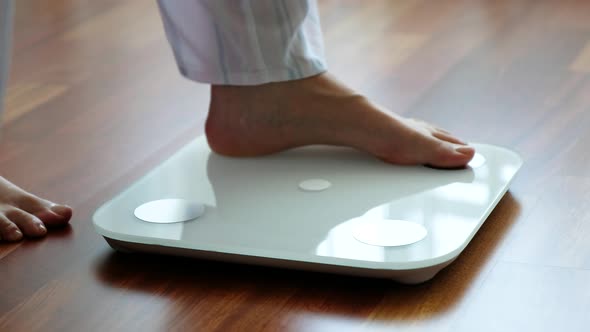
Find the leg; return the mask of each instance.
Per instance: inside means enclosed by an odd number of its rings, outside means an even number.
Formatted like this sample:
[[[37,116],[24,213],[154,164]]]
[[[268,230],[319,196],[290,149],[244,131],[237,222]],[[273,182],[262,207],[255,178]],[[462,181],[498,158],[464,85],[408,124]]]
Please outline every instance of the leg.
[[[368,152],[386,161],[397,164],[428,164],[441,167],[457,167],[465,165],[473,156],[475,150],[447,132],[424,122],[403,118],[371,102],[346,86],[327,73],[323,55],[323,47],[316,2],[303,0],[264,0],[250,1],[220,0],[216,1],[198,0],[179,2],[171,0],[158,0],[165,26],[181,73],[190,79],[211,84],[211,103],[206,125],[206,133],[211,148],[218,153],[231,156],[254,156],[272,153],[295,147],[312,144],[327,144],[349,146]]]
[[[66,206],[58,205],[29,193],[16,186],[0,176],[0,241],[16,241],[22,239],[23,235],[34,237],[46,235],[46,227],[58,226],[67,224],[72,214],[72,209]],[[12,0],[0,0],[0,115],[2,114],[3,98],[7,84],[12,22],[13,4]]]

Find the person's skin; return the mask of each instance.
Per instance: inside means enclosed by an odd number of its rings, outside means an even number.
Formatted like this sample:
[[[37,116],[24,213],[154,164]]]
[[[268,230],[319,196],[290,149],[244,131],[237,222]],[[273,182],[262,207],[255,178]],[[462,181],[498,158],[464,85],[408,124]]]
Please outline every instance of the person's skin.
[[[209,114],[206,123],[206,135],[211,149],[222,155],[238,157],[258,156],[277,152],[295,147],[313,144],[326,144],[352,147],[369,153],[392,164],[413,165],[423,164],[443,168],[453,168],[465,166],[474,156],[474,149],[446,131],[424,122],[399,116],[377,105],[340,83],[327,73],[303,79],[252,86],[212,86]]]
[[[35,238],[45,236],[47,232],[47,228],[61,227],[67,225],[72,215],[72,210],[70,207],[56,204],[27,192],[8,181],[4,177],[0,177],[0,242],[7,242],[20,241],[24,237]]]

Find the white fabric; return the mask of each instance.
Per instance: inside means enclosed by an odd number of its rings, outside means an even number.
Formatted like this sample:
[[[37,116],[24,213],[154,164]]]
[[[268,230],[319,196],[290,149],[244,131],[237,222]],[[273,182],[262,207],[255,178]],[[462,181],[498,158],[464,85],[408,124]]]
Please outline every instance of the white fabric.
[[[9,67],[10,50],[12,27],[13,4],[12,0],[0,0],[0,115],[2,114],[4,102],[3,101],[7,84]]]
[[[315,75],[326,70],[322,37],[316,1],[308,0],[158,0],[161,14],[168,39],[172,47],[180,72],[189,79],[204,83],[226,85],[255,85],[272,82],[298,79]]]

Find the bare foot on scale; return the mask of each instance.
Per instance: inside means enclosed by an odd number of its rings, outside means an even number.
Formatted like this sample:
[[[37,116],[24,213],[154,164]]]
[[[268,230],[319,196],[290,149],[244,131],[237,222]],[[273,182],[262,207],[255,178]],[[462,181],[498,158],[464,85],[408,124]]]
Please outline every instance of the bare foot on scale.
[[[469,146],[448,132],[425,122],[401,117],[385,110],[340,83],[328,74],[322,74],[305,79],[252,86],[212,86],[210,109],[206,124],[206,136],[212,149],[222,155],[240,157],[265,155],[296,147],[314,144],[325,144],[352,147],[369,153],[392,164],[411,165],[422,164],[445,168],[464,167],[472,158],[475,152],[473,147]]]

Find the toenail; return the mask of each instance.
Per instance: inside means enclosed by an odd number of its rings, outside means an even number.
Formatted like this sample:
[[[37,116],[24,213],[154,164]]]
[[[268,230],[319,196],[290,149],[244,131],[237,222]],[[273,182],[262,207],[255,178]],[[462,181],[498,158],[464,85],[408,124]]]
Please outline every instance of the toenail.
[[[59,216],[65,217],[65,211],[63,211],[69,208],[68,206],[55,204],[50,207],[50,210],[56,214],[61,215]]]
[[[456,147],[455,150],[456,151],[463,154],[468,154],[472,152],[473,152],[473,148],[468,146],[458,146],[460,147]]]
[[[43,224],[39,224],[38,223],[37,228],[42,231],[46,231],[47,230],[45,226]]]
[[[18,230],[15,231],[11,234],[10,238],[14,240],[22,238],[23,234]]]

